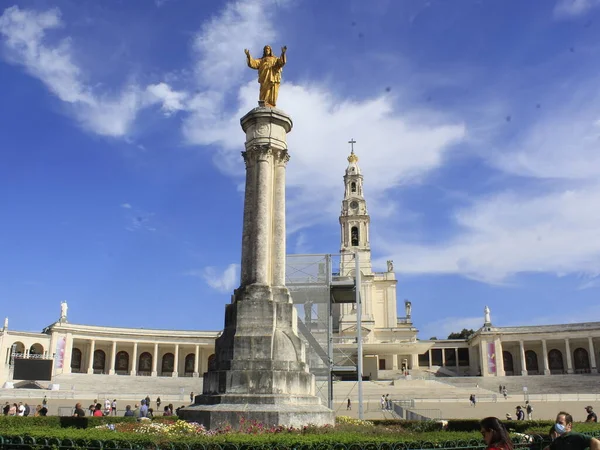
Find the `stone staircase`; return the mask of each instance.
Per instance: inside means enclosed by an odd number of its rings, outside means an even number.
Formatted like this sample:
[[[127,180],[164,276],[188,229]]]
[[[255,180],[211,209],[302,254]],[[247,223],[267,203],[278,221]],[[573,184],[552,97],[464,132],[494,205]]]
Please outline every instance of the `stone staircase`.
[[[588,374],[586,375],[564,375],[536,376],[476,377],[446,377],[438,379],[443,383],[458,388],[463,388],[477,385],[481,388],[501,396],[499,389],[500,385],[505,386],[509,395],[523,395],[523,388],[527,387],[527,394],[559,394],[582,393],[597,393],[600,389],[600,374]]]
[[[85,394],[89,397],[97,398],[114,397],[140,399],[148,395],[153,399],[160,395],[163,399],[175,397],[189,398],[190,391],[199,395],[202,391],[202,378],[180,377],[176,378],[166,377],[136,377],[113,375],[68,374],[70,375],[59,375],[54,378],[53,384],[59,384],[61,392],[70,391],[80,396]]]

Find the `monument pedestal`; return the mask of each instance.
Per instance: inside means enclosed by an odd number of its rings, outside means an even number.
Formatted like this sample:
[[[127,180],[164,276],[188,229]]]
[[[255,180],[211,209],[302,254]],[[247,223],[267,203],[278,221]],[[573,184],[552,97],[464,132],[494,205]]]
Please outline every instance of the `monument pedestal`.
[[[286,135],[292,128],[291,119],[282,111],[267,107],[257,107],[240,120],[246,135],[246,150],[243,154],[246,165],[246,177],[242,247],[241,282],[225,312],[225,325],[222,335],[215,341],[215,357],[204,376],[203,394],[197,396],[193,405],[179,410],[179,416],[186,420],[195,421],[210,429],[226,426],[239,427],[240,419],[255,420],[268,426],[279,425],[301,427],[308,424],[321,425],[334,424],[334,413],[323,405],[315,393],[315,381],[306,364],[304,344],[298,335],[296,310],[285,282],[285,171],[288,158]]]

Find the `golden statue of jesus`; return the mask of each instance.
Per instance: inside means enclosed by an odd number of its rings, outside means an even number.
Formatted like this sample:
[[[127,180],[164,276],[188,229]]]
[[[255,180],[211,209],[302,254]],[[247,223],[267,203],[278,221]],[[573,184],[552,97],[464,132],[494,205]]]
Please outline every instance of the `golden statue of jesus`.
[[[286,46],[282,47],[282,52],[279,58],[275,57],[270,46],[265,45],[262,58],[254,59],[252,58],[248,49],[244,50],[247,57],[247,63],[250,68],[258,70],[258,81],[260,84],[259,102],[264,102],[265,106],[275,107],[278,95],[278,91],[281,80],[282,69],[286,62]]]

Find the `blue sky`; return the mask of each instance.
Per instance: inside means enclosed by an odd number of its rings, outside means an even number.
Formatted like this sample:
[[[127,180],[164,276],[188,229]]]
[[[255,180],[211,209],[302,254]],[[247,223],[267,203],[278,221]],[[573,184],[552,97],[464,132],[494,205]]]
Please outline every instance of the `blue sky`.
[[[339,215],[349,138],[356,138],[372,226],[371,239],[375,269],[384,269],[387,258],[395,261],[400,309],[405,298],[412,301],[414,318],[423,339],[481,325],[484,305],[491,307],[493,323],[500,326],[600,320],[600,208],[600,102],[597,77],[600,67],[600,2],[596,0],[333,1],[255,0],[236,2],[181,0],[107,1],[83,0],[28,0],[3,3],[0,20],[0,315],[9,317],[11,328],[35,331],[58,319],[60,301],[68,300],[70,322],[133,327],[214,330],[222,328],[224,308],[239,279],[243,174],[241,116],[257,103],[256,74],[245,66],[244,47],[257,56],[265,44],[289,49],[278,105],[293,117],[295,127],[288,140],[292,158],[288,167],[288,253],[338,253]]]

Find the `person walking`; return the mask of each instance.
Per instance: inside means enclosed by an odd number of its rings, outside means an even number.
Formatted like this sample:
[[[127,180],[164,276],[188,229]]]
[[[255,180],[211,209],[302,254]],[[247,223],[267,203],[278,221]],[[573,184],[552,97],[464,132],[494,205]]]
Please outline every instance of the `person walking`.
[[[524,420],[525,414],[523,409],[520,405],[516,407],[516,414],[517,420]]]
[[[533,420],[533,408],[529,401],[526,401],[526,408],[527,416],[527,420]]]
[[[508,395],[506,387],[507,386],[503,386],[502,393],[505,400],[507,400],[507,395]]]
[[[347,410],[351,410],[351,400],[349,397],[347,400]]]
[[[589,423],[592,422],[597,423],[598,420],[597,417],[596,413],[593,411],[593,407],[591,406],[587,406],[585,409],[588,414],[588,415],[585,422]]]

